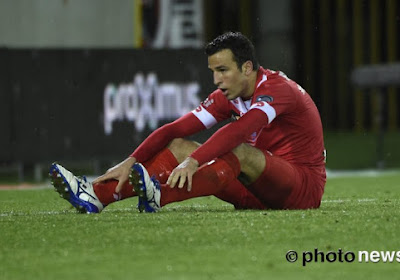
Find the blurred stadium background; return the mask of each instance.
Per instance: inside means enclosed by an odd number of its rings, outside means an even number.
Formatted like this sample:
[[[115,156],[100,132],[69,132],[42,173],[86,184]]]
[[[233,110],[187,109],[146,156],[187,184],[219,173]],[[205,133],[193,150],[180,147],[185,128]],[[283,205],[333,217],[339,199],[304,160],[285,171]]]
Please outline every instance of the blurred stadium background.
[[[399,168],[400,164],[400,118],[399,73],[384,65],[396,66],[400,52],[400,0],[280,0],[83,0],[0,0],[0,9],[0,171],[1,181],[42,180],[50,163],[56,161],[89,174],[101,174],[112,164],[123,159],[154,129],[194,108],[213,88],[212,80],[202,48],[206,42],[226,31],[239,30],[254,41],[261,65],[267,68],[283,71],[307,90],[319,108],[324,126],[329,169]],[[377,64],[383,66],[371,76],[355,69],[375,70],[369,66]],[[211,132],[194,136],[199,141],[204,140]]]

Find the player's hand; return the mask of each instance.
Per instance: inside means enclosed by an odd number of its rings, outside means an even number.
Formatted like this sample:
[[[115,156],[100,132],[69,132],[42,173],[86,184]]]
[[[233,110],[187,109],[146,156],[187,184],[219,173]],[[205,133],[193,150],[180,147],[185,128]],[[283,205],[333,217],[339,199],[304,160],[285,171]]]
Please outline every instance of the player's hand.
[[[119,181],[116,187],[115,192],[118,193],[122,190],[129,177],[129,175],[131,171],[132,165],[136,162],[136,158],[132,157],[128,157],[128,158],[111,168],[107,170],[107,172],[103,175],[97,178],[93,181],[94,184],[97,183],[112,179],[118,180]]]
[[[168,185],[172,188],[174,188],[178,182],[179,180],[178,188],[183,188],[184,185],[187,181],[187,190],[191,192],[192,186],[192,178],[194,174],[197,170],[199,165],[198,161],[193,158],[189,157],[188,157],[172,171],[167,181],[167,185]]]

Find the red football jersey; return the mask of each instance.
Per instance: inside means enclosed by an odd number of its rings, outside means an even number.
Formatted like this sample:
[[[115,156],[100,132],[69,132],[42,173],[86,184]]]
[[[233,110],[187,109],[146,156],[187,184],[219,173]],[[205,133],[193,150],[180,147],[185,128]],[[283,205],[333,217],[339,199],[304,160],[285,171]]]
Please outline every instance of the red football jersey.
[[[266,150],[294,164],[310,167],[324,167],[324,148],[322,124],[318,110],[310,96],[304,89],[281,72],[269,70],[260,67],[258,71],[256,86],[253,96],[250,100],[244,100],[239,97],[233,100],[228,100],[219,89],[210,94],[206,100],[196,109],[191,111],[207,129],[219,122],[232,117],[236,119],[236,122],[229,124],[215,134],[221,133],[220,137],[214,135],[191,155],[201,163],[221,155],[243,142],[246,142],[262,150]]]

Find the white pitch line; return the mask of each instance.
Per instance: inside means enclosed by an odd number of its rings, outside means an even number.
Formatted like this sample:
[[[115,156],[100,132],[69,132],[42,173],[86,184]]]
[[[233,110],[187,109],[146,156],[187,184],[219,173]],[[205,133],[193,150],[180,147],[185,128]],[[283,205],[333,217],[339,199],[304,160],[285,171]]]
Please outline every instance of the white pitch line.
[[[71,208],[70,210],[52,211],[48,211],[28,212],[30,213],[22,212],[18,212],[12,211],[8,213],[0,213],[0,217],[17,216],[46,215],[54,215],[69,214],[74,213],[73,209]],[[132,212],[136,211],[135,207],[132,206],[132,208],[128,208],[108,209],[103,212],[105,212],[111,213],[125,211],[127,212],[132,211]],[[78,212],[76,212],[76,214],[81,214]],[[92,215],[98,215],[96,214],[89,214]]]
[[[327,178],[333,178],[354,177],[376,177],[384,175],[391,175],[400,174],[400,170],[396,169],[382,170],[373,169],[359,170],[333,170],[327,169]]]
[[[355,199],[355,200],[348,199],[344,199],[328,200],[322,200],[322,203],[339,203],[350,202],[367,203],[377,201],[377,199],[363,198],[359,199]]]

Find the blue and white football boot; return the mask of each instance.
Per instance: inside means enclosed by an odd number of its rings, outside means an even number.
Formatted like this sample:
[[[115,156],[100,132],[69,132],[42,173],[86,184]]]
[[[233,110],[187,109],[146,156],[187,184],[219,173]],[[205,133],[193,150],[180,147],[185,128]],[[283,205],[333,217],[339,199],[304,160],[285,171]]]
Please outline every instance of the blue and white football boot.
[[[56,163],[51,164],[50,172],[51,182],[55,189],[60,195],[60,197],[64,198],[74,206],[79,212],[84,213],[100,213],[104,207],[97,197],[94,191],[92,183],[88,182],[85,177],[83,178],[77,177],[60,165]]]
[[[137,194],[139,199],[138,208],[140,212],[156,212],[161,209],[160,202],[161,194],[161,190],[159,182],[155,178],[151,178],[148,173],[146,169],[143,165],[139,163],[135,163],[132,167],[130,176],[129,177],[130,184],[133,185],[134,190]]]

